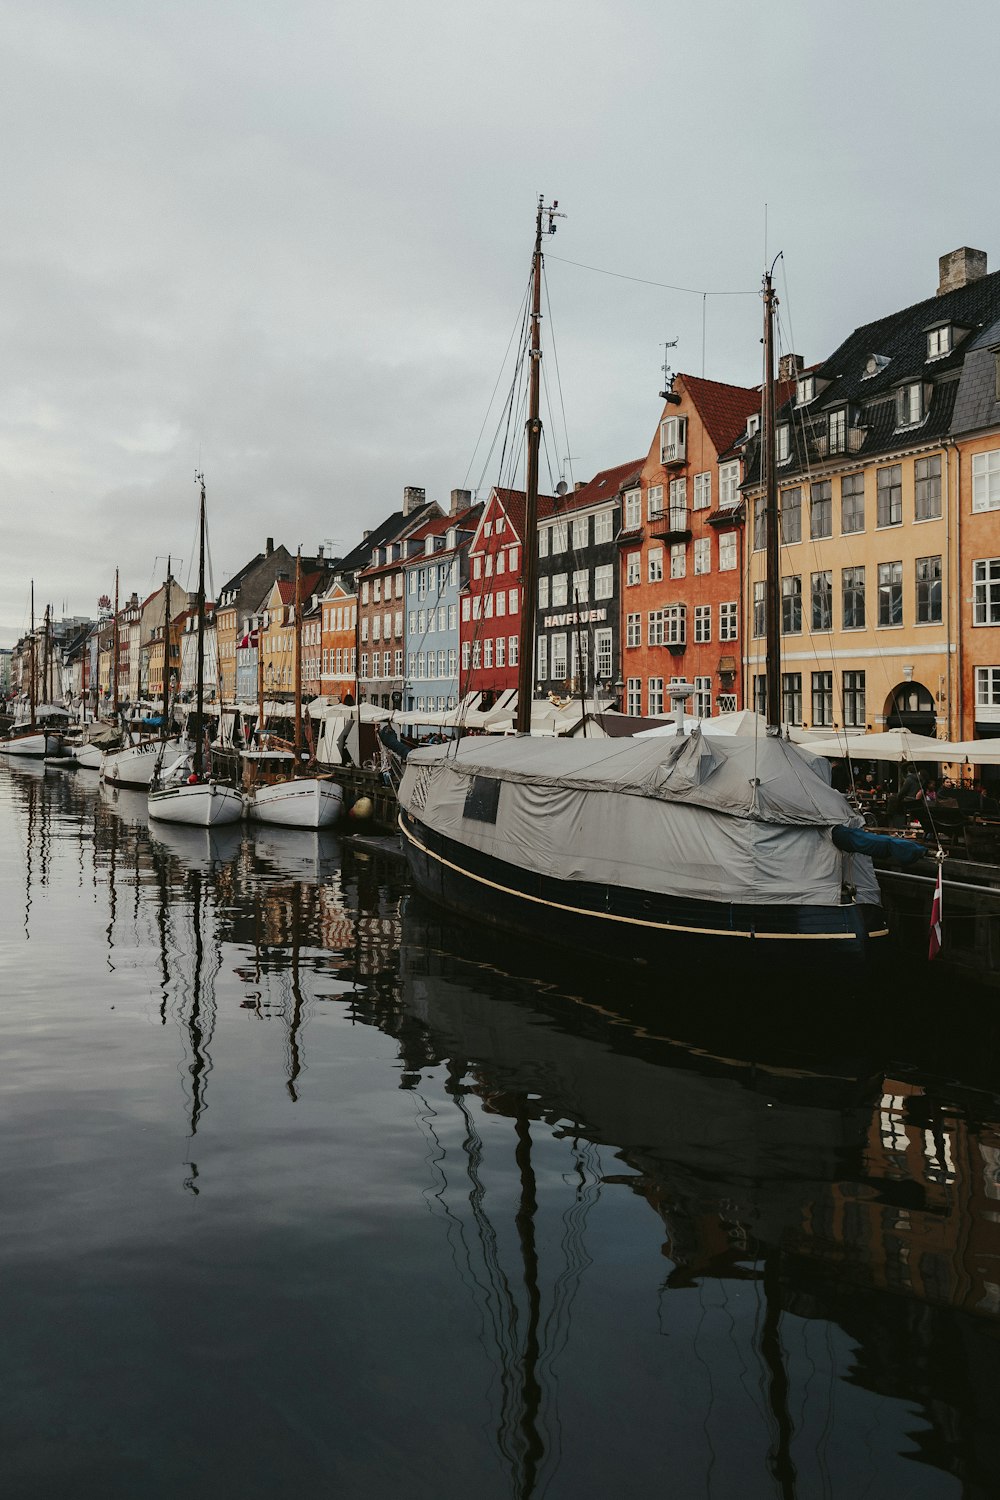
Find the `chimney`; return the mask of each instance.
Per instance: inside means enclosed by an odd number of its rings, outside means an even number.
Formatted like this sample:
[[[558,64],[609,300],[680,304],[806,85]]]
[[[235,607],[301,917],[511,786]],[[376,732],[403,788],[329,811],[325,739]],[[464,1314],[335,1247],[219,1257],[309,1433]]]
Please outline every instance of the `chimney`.
[[[271,555],[274,549],[274,542],[272,537],[268,537],[266,540],[266,555]]]
[[[408,517],[423,506],[426,502],[426,493],[424,488],[412,486],[405,486],[403,493],[403,511],[404,517]]]
[[[453,489],[450,496],[450,514],[454,516],[469,508],[472,502],[472,495],[470,490],[464,489]]]
[[[987,253],[968,247],[962,247],[939,258],[939,285],[937,291],[938,297],[984,277],[987,273]]]
[[[574,494],[586,486],[586,481],[576,481],[574,484]]]
[[[367,541],[371,534],[371,529],[364,529],[362,535],[362,540]]]
[[[804,368],[804,359],[796,354],[787,354],[781,356],[779,360],[778,377],[779,381],[784,382],[796,379],[798,375]]]

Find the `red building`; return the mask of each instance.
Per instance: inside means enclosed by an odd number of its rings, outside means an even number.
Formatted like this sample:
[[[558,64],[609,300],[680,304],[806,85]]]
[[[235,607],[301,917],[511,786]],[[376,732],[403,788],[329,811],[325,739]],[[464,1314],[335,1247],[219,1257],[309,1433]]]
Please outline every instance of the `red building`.
[[[517,688],[522,595],[521,573],[524,535],[525,495],[523,491],[494,487],[485,505],[469,549],[469,579],[461,600],[460,639],[460,698],[471,692],[499,693]],[[538,520],[549,516],[553,503],[552,497],[538,497]]]

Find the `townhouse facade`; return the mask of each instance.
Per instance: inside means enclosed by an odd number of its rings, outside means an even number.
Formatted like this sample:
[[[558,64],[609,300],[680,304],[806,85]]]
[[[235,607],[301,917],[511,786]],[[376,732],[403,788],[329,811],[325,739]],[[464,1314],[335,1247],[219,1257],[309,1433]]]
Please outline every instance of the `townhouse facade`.
[[[265,697],[269,700],[291,702],[295,688],[297,646],[295,613],[296,603],[296,587],[293,561],[292,576],[287,576],[287,570],[280,571],[259,611],[258,646],[262,660]],[[312,594],[322,586],[323,574],[318,572],[301,573],[299,581],[300,607],[304,615],[309,608]],[[303,639],[302,655],[304,668],[306,659],[306,647]],[[307,691],[303,680],[303,695]]]
[[[579,484],[571,494],[553,499],[550,517],[538,525],[537,602],[535,634],[535,694],[591,696],[600,685],[607,696],[621,695],[622,687],[614,688],[622,673],[620,564],[616,538],[621,528],[622,493],[635,487],[643,462],[639,459],[601,471],[589,483]]]
[[[974,594],[978,562],[983,573],[983,609],[989,614],[991,556],[1000,554],[992,509],[990,467],[997,440],[968,431],[958,445],[953,430],[964,363],[979,331],[1000,319],[1000,275],[986,275],[985,255],[964,248],[940,259],[937,296],[855,330],[828,360],[798,375],[794,396],[778,412],[777,441],[781,575],[782,718],[789,724],[860,731],[901,727],[942,738],[958,738],[971,725],[962,703],[974,697],[974,662],[963,668],[969,639],[976,639]],[[747,673],[754,704],[763,709],[765,690],[764,615],[766,522],[757,455],[745,486],[752,538],[746,573]],[[965,552],[959,541],[960,519],[967,518]],[[982,532],[970,536],[977,518],[987,518]]]
[[[404,491],[403,510],[397,524],[383,523],[383,539],[371,549],[371,561],[357,572],[358,605],[358,698],[388,709],[401,709],[404,701],[406,660],[405,631],[406,610],[404,564],[420,545],[415,539],[422,526],[441,517],[440,507],[434,502],[427,502],[424,489],[410,485]]]
[[[284,545],[275,546],[273,537],[267,537],[264,551],[257,554],[226,582],[220,591],[216,607],[216,629],[219,693],[221,702],[248,701],[244,696],[245,688],[238,687],[238,659],[243,652],[243,680],[247,678],[248,669],[253,681],[249,701],[256,699],[256,663],[245,660],[247,635],[252,628],[247,622],[257,616],[279,573],[294,578],[295,555]],[[333,560],[324,556],[324,548],[319,548],[315,557],[301,557],[303,572],[320,572],[333,565]]]
[[[694,690],[685,710],[700,719],[742,708],[740,661],[743,535],[740,496],[742,461],[738,439],[760,421],[761,389],[736,386],[679,373],[674,380],[638,479],[624,490],[619,544],[621,577],[624,707],[629,714],[656,716],[670,711],[670,683],[688,681]]]
[[[487,499],[469,547],[469,577],[460,602],[460,699],[472,691],[494,696],[517,687],[520,641],[522,594],[521,574],[525,513],[525,492],[495,486]],[[538,522],[549,517],[553,503],[551,496],[538,496]]]
[[[321,598],[320,693],[331,702],[344,702],[349,698],[354,702],[357,694],[357,594],[343,579],[336,577]]]
[[[411,712],[439,712],[454,708],[459,700],[460,606],[461,592],[468,580],[468,551],[483,507],[471,505],[471,492],[457,489],[451,495],[449,514],[424,524],[415,535],[415,556],[405,564],[405,597],[406,681],[403,705]]]

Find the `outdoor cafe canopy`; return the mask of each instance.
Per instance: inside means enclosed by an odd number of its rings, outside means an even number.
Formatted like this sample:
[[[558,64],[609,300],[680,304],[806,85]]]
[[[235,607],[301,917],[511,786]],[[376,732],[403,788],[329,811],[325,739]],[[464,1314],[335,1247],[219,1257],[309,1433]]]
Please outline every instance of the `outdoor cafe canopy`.
[[[893,729],[886,732],[811,740],[806,747],[811,751],[830,758],[844,758],[893,762],[911,762],[960,763],[1000,765],[1000,740],[975,740],[954,742],[918,735],[904,729]]]

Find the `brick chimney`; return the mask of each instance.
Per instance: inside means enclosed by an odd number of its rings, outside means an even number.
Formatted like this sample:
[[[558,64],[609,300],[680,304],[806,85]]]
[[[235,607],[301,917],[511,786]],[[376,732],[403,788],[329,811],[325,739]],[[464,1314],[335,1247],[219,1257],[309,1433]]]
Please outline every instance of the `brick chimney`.
[[[426,492],[424,488],[412,486],[405,486],[403,493],[403,517],[408,517],[423,506],[426,502]]]
[[[454,516],[469,508],[472,502],[472,494],[470,490],[464,489],[453,489],[450,495],[450,514]]]
[[[987,273],[987,253],[968,247],[961,247],[939,258],[939,284],[936,295],[940,296],[983,278]]]
[[[787,354],[781,356],[779,360],[778,377],[779,381],[784,382],[795,379],[804,367],[804,359],[796,354]]]
[[[266,555],[271,555],[274,549],[274,542],[272,537],[268,537],[266,540]]]

